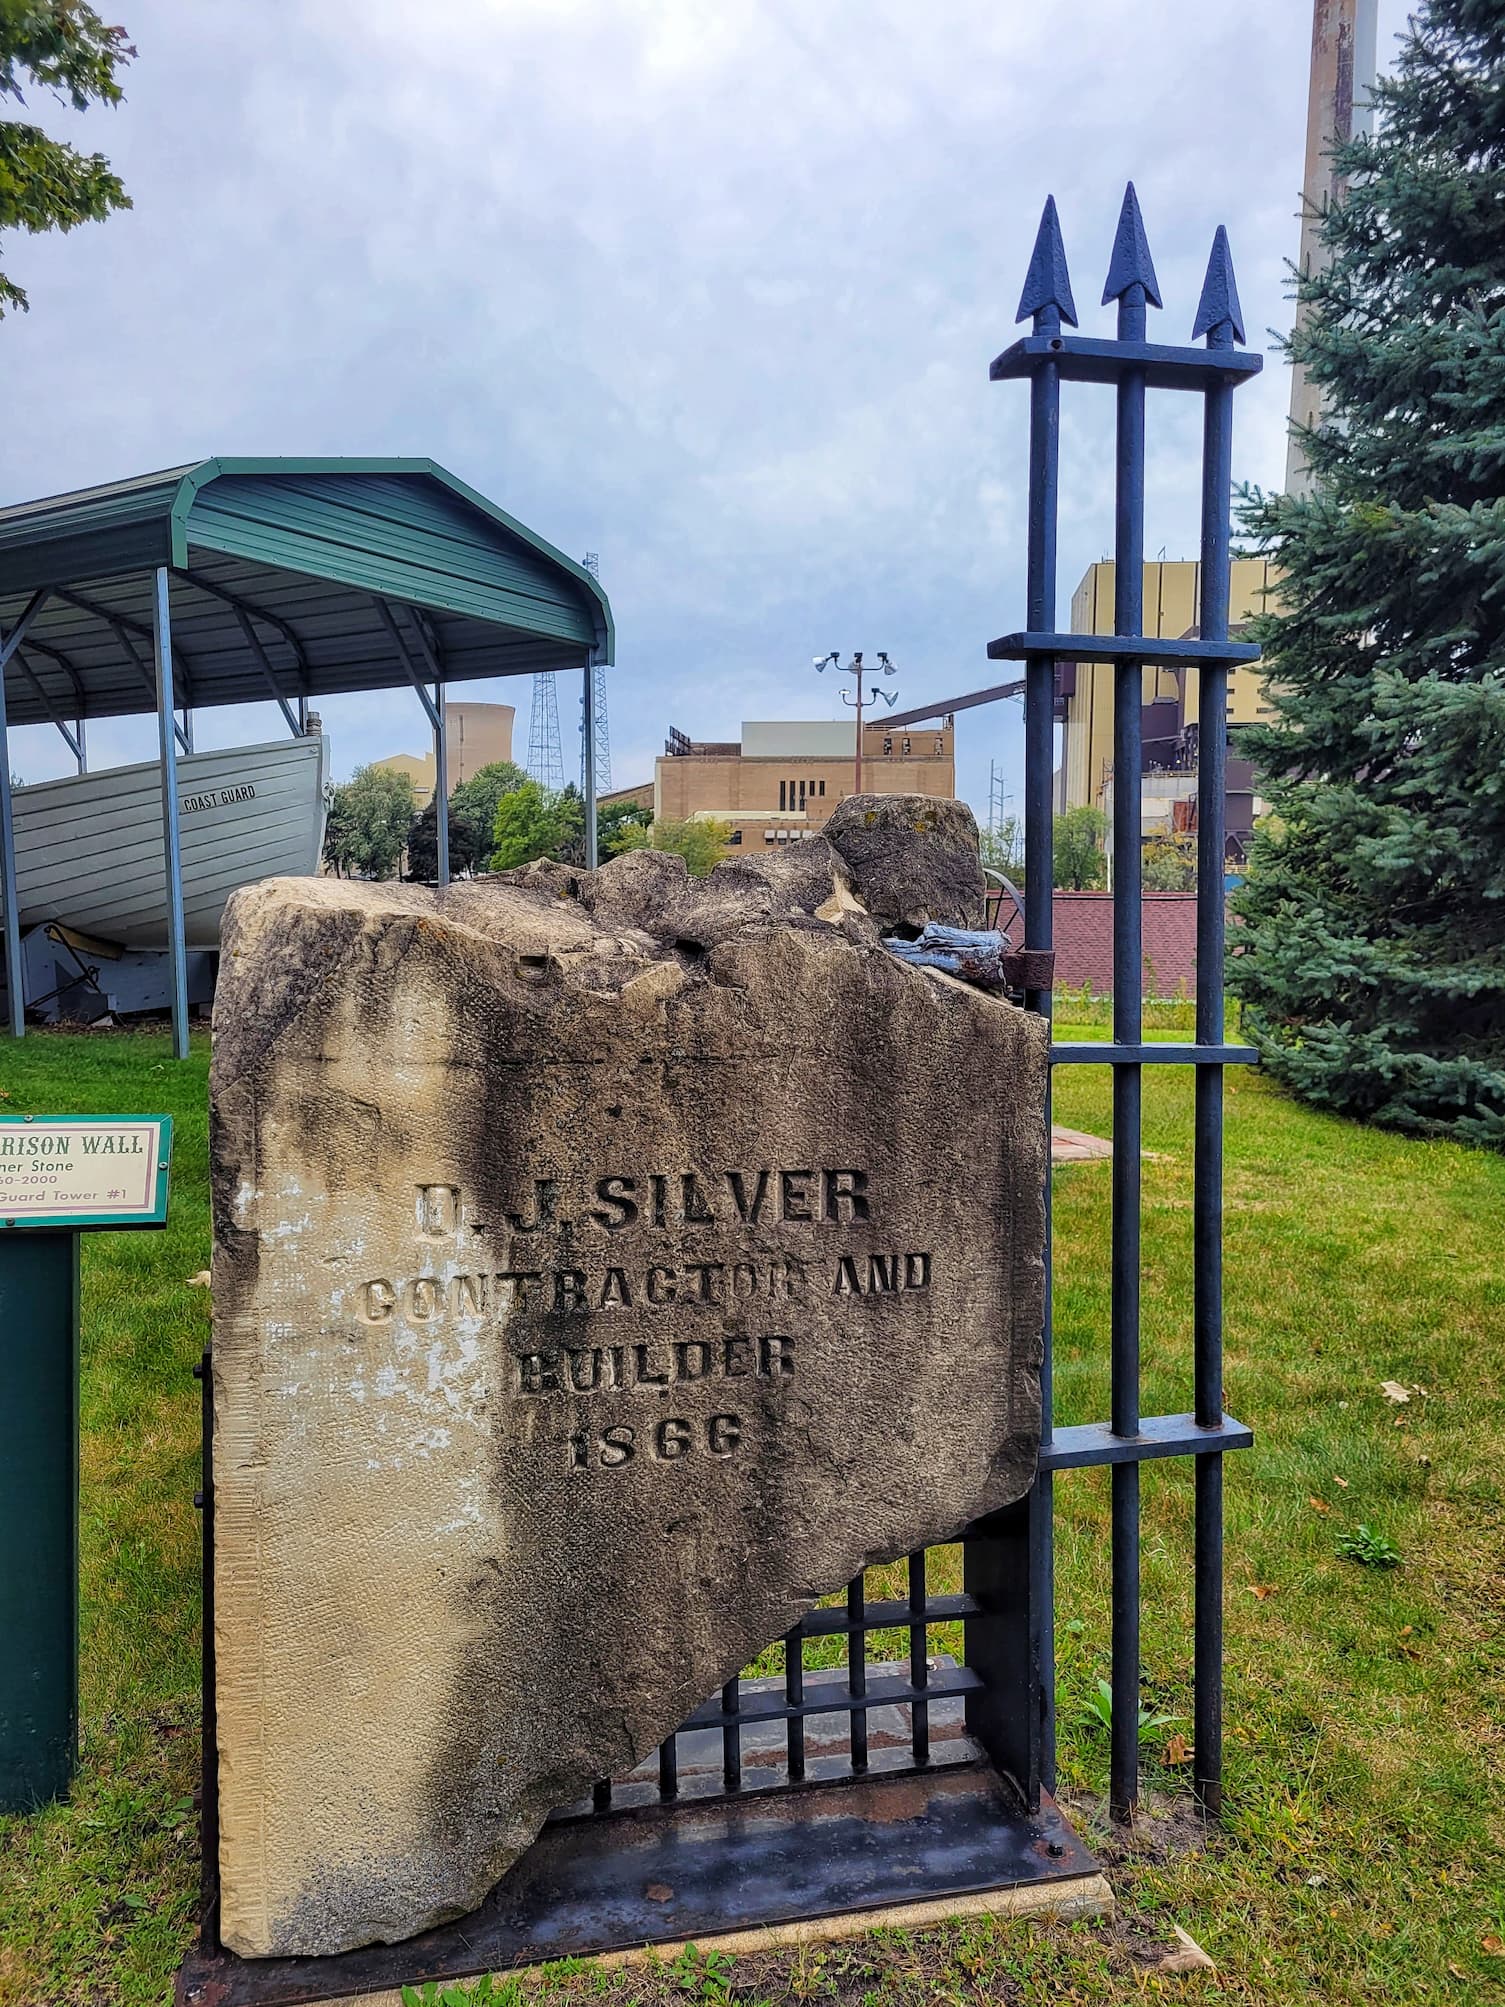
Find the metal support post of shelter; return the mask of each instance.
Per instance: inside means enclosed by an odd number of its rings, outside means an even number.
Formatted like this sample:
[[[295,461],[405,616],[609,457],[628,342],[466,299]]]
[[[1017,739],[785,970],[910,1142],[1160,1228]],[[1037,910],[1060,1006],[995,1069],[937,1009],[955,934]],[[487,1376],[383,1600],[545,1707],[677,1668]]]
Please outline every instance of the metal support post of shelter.
[[[584,851],[586,868],[595,869],[599,863],[596,799],[596,717],[595,686],[596,651],[592,650],[583,667],[582,726],[583,739],[582,769],[584,810]]]
[[[19,914],[7,709],[4,684],[5,672],[49,595],[45,589],[36,592],[0,645],[0,891],[4,904],[5,965],[10,1033],[17,1038],[24,1036],[24,973],[21,960]]]
[[[156,679],[169,948],[172,983],[172,1020],[174,1056],[180,1060],[188,1057],[189,1039],[185,930],[182,891],[181,844],[176,764],[178,736],[175,722],[168,569],[159,566],[153,575],[152,618]]]
[[[434,721],[436,836],[436,878],[439,888],[447,887],[450,881],[449,821],[448,808],[449,789],[446,698],[443,680],[436,680],[434,687]]]

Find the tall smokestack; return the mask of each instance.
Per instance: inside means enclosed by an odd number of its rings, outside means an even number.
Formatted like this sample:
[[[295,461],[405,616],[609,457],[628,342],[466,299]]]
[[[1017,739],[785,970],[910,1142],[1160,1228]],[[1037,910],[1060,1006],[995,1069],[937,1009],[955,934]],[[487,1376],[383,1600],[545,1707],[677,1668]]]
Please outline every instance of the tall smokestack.
[[[1347,180],[1336,172],[1330,155],[1334,145],[1373,128],[1370,94],[1375,74],[1378,0],[1314,0],[1308,115],[1298,265],[1303,272],[1319,271],[1329,260],[1319,240],[1320,223],[1328,207],[1344,200]],[[1321,412],[1321,396],[1298,364],[1293,370],[1286,490],[1299,496],[1309,492],[1311,483],[1297,428],[1314,424]],[[1305,319],[1305,309],[1298,309],[1297,326]]]

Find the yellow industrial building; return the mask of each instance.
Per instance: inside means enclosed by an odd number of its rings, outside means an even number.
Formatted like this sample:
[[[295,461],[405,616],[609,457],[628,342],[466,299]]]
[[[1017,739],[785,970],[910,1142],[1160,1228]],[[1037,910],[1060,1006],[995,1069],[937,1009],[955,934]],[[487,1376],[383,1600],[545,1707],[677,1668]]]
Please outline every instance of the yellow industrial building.
[[[1112,793],[1114,666],[1104,663],[1062,664],[1058,676],[1056,716],[1062,728],[1061,761],[1056,776],[1057,805],[1061,811],[1084,805],[1105,808]],[[1168,767],[1183,763],[1188,728],[1198,725],[1198,672],[1148,667],[1143,672],[1145,765]],[[1184,560],[1146,561],[1143,582],[1143,633],[1177,640],[1196,632],[1200,618],[1200,563]],[[1072,633],[1113,633],[1116,563],[1104,560],[1090,565],[1072,597],[1070,625]],[[1242,557],[1231,564],[1230,625],[1235,625],[1266,610],[1272,575],[1268,560]],[[1229,725],[1263,720],[1271,714],[1258,668],[1235,667],[1229,674]]]

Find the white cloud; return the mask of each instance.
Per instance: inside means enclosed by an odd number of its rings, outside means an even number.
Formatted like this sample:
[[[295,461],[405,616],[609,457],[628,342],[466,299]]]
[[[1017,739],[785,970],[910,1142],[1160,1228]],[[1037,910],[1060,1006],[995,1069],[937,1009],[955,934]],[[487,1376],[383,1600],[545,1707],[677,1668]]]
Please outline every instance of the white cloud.
[[[1185,337],[1214,225],[1228,223],[1252,342],[1286,320],[1281,261],[1294,247],[1310,24],[1307,0],[1273,0],[1258,14],[1201,0],[1067,0],[1028,10],[985,0],[822,0],[427,0],[296,0],[252,10],[142,0],[126,9],[140,56],[118,115],[41,115],[111,153],[137,202],[133,213],[64,238],[6,245],[8,265],[33,293],[33,314],[0,327],[8,352],[7,500],[215,453],[429,453],[568,550],[598,549],[621,637],[612,693],[615,779],[644,777],[667,725],[725,737],[744,714],[830,714],[834,693],[807,666],[826,647],[888,647],[902,666],[901,703],[996,681],[985,641],[1022,620],[1024,398],[1019,386],[989,386],[987,362],[1013,337],[1013,308],[1045,192],[1060,204],[1084,332],[1108,325],[1097,299],[1124,178],[1136,179],[1167,304],[1156,325]],[[1084,392],[1065,423],[1060,599],[1112,539],[1110,399]],[[1155,403],[1149,473],[1149,548],[1195,550],[1198,421]],[[422,738],[415,700],[401,694],[324,706],[340,769]],[[1284,372],[1275,361],[1239,399],[1238,472],[1278,482],[1283,466]],[[990,755],[1018,772],[1019,709],[1009,705],[963,717],[963,788],[983,804]],[[15,763],[30,776],[60,765],[44,736],[20,734]],[[144,754],[148,727],[98,727],[94,747]],[[205,741],[272,729],[255,718],[205,719]],[[524,730],[527,689],[500,688]]]

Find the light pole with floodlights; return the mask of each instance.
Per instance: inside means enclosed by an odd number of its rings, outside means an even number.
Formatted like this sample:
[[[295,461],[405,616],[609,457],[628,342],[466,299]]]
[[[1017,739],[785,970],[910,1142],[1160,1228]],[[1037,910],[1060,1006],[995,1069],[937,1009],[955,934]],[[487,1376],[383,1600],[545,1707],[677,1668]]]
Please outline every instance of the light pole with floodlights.
[[[855,697],[844,691],[840,693],[842,701],[855,708],[856,722],[855,765],[855,793],[862,793],[863,742],[862,737],[864,705],[868,699],[864,693],[864,677],[880,675],[891,677],[898,673],[886,651],[879,651],[876,669],[864,666],[862,651],[855,651],[846,672],[854,677],[856,685]],[[824,657],[814,658],[813,667],[822,674],[828,666],[841,672],[842,666],[838,651],[830,651]],[[879,688],[868,694],[873,698],[880,698],[892,708],[897,700],[897,692],[888,692]]]

